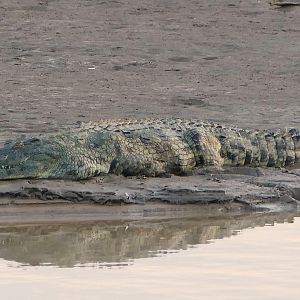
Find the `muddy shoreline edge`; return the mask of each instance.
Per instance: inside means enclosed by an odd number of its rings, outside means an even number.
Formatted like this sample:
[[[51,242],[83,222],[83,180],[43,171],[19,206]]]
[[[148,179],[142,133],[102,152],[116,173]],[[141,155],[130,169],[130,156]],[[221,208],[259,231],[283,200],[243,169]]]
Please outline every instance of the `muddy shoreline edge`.
[[[78,204],[75,210],[79,211],[86,206],[93,205],[85,212],[89,214],[95,210],[102,214],[105,210],[98,207],[108,207],[112,210],[120,211],[129,211],[133,208],[141,214],[148,210],[155,212],[157,207],[164,206],[164,211],[181,210],[186,210],[188,205],[197,206],[197,214],[212,215],[229,214],[239,214],[247,212],[272,212],[295,211],[299,210],[300,204],[300,169],[289,170],[253,168],[240,167],[222,170],[206,169],[201,170],[201,174],[183,177],[175,176],[168,178],[125,178],[121,176],[108,176],[79,182],[59,180],[21,180],[0,182],[0,203],[2,211],[2,215],[5,214],[5,208],[15,206],[20,208],[40,206],[47,203],[47,207],[58,205],[67,207],[71,205]],[[176,206],[186,207],[177,209]]]

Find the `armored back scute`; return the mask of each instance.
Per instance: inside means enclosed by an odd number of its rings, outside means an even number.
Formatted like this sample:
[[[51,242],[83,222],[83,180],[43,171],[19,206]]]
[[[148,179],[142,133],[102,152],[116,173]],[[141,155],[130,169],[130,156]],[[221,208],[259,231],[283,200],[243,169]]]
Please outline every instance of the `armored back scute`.
[[[300,130],[295,128],[293,128],[289,130],[289,134],[290,134],[293,140],[295,153],[295,163],[300,163]]]

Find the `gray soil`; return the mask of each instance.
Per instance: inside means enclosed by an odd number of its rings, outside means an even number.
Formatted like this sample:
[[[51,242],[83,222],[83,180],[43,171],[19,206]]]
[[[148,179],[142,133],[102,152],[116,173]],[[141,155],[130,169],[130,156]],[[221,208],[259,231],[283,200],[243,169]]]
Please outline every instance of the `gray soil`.
[[[101,0],[2,0],[0,4],[0,91],[0,144],[5,140],[21,134],[32,134],[52,132],[79,122],[106,118],[135,117],[175,117],[196,118],[251,128],[300,127],[300,120],[300,51],[300,6],[273,7],[267,1],[247,0],[236,1],[224,0],[199,1],[179,0],[170,1],[142,0]],[[175,203],[221,201],[244,201],[263,199],[280,199],[284,196],[292,202],[299,200],[300,177],[297,169],[289,173],[282,170],[246,170],[238,174],[214,173],[182,178],[156,179],[139,180],[135,179],[109,178],[102,183],[93,181],[84,183],[64,182],[4,182],[0,184],[1,202],[12,203],[18,199],[28,199],[32,197],[42,200],[92,201],[102,203],[134,203],[157,200]]]

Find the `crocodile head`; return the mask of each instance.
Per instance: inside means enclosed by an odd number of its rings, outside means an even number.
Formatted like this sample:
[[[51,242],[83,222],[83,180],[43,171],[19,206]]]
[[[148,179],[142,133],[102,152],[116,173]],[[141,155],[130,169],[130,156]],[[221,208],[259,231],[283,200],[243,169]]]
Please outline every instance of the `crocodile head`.
[[[105,153],[103,156],[95,154],[96,150],[90,145],[88,146],[69,135],[54,135],[52,136],[22,137],[6,143],[0,150],[0,180],[5,180],[27,178],[53,178],[79,180],[108,173],[110,168],[110,161]]]
[[[22,137],[12,141],[10,141],[4,144],[3,148],[0,149],[0,180],[16,179],[23,178],[52,178],[57,173],[60,163],[61,158],[58,143],[46,137]]]

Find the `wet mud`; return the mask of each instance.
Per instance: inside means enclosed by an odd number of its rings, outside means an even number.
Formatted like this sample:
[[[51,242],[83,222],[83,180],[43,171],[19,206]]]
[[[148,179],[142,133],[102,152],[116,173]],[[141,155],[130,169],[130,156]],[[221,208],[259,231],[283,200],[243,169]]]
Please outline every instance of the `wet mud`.
[[[218,211],[223,213],[229,211],[233,212],[258,211],[283,211],[298,210],[300,202],[300,175],[299,170],[284,170],[244,168],[240,167],[221,170],[208,169],[201,170],[202,174],[182,177],[174,176],[170,178],[127,178],[120,176],[110,176],[77,182],[58,180],[21,180],[0,182],[0,204],[5,205],[17,204],[22,205],[26,204],[89,203],[106,205],[135,204],[145,205],[158,202],[172,204],[219,204]]]

